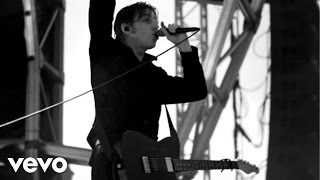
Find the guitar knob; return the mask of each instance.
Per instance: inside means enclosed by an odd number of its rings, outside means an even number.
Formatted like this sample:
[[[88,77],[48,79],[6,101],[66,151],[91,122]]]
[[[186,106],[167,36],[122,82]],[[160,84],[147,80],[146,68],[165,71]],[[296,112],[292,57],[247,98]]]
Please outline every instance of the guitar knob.
[[[117,163],[116,165],[117,169],[122,170],[123,168],[122,163]]]

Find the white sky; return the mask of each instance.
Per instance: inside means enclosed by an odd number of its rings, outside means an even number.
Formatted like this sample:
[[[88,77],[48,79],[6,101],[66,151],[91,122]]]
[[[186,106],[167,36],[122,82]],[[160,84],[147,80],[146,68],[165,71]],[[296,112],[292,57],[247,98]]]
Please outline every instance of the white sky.
[[[65,65],[65,75],[64,100],[69,99],[91,89],[90,80],[90,71],[88,50],[89,46],[88,16],[89,0],[66,0],[65,25],[65,55],[64,59]],[[92,92],[67,103],[64,106],[64,145],[89,148],[89,146],[86,141],[86,137],[90,129],[94,119],[94,105]],[[211,160],[218,160],[226,158],[233,160],[234,156],[233,134],[234,124],[232,108],[230,101],[222,114],[211,140]],[[255,87],[263,82],[266,75],[266,60],[253,55],[252,50],[248,54],[242,66],[240,73],[240,82],[243,87],[250,88]],[[260,136],[260,131],[257,118],[257,110],[263,100],[263,87],[254,92],[243,92],[247,102],[247,108],[248,114],[242,122],[243,127],[254,142],[259,140]],[[242,158],[254,164],[258,165],[267,158],[268,126],[265,133],[265,142],[263,147],[259,149],[255,149],[244,140],[240,140],[242,154]],[[158,8],[159,12],[159,20],[166,24],[174,22],[174,0],[148,0],[151,4]],[[268,13],[264,13],[263,18],[267,19],[262,22],[256,36],[257,38],[255,48],[259,54],[266,55],[268,47],[266,47],[267,37],[261,35],[269,28]],[[174,75],[175,67],[174,50],[172,50],[158,58],[157,64],[165,69],[169,74]],[[86,180],[90,179],[90,168],[85,166],[71,165],[71,168],[74,173],[73,180]],[[235,173],[228,170],[222,172],[214,170],[211,173],[211,178],[218,180],[234,179]],[[156,55],[172,45],[164,38],[160,38],[157,48],[149,52]],[[117,0],[116,12],[121,8],[132,3],[138,2],[135,0]],[[160,138],[168,135],[166,120],[160,122]],[[265,180],[265,167],[255,179]],[[208,13],[218,17],[215,13],[219,13],[218,8],[211,8]],[[195,179],[199,180],[203,178],[200,171]],[[211,28],[216,22],[215,20],[208,22]],[[174,117],[174,106],[171,106],[170,111]],[[209,43],[214,33],[210,32]],[[209,29],[211,31],[215,30]]]

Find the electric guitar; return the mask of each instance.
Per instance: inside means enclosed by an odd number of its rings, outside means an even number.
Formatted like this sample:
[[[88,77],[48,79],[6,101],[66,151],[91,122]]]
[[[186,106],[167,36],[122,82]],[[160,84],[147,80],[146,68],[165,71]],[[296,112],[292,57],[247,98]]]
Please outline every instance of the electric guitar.
[[[123,161],[128,180],[177,180],[176,173],[184,171],[204,170],[221,169],[239,169],[248,174],[253,172],[258,173],[259,171],[258,167],[242,160],[233,161],[227,160],[214,161],[208,160],[187,160],[179,159],[180,147],[178,137],[168,137],[158,142],[155,141],[140,133],[133,131],[127,131],[122,138],[121,148]]]

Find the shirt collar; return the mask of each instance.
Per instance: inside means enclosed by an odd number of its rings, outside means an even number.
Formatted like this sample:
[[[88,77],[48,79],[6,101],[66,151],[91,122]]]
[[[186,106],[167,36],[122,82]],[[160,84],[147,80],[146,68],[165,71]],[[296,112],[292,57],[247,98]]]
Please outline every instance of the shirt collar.
[[[144,57],[141,62],[144,62],[152,60],[157,60],[157,57],[147,53],[145,53]]]

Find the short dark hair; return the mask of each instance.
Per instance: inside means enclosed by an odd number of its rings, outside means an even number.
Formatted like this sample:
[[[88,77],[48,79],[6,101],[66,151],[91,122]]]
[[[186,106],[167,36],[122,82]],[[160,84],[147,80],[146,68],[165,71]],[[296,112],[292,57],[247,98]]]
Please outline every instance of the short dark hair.
[[[124,36],[122,31],[121,30],[121,25],[124,23],[128,23],[126,24],[132,25],[134,21],[138,20],[138,19],[147,14],[149,14],[148,12],[150,11],[157,15],[157,9],[153,6],[145,2],[138,2],[131,5],[125,7],[120,10],[117,15],[115,20],[114,29],[116,35],[116,39],[121,41],[124,40]]]

